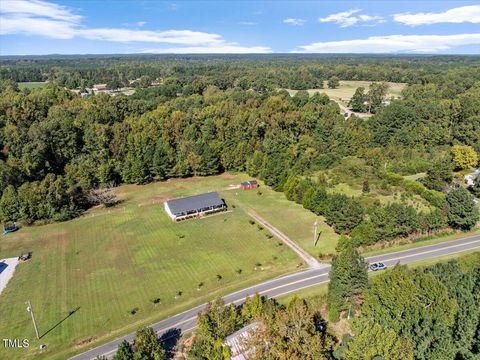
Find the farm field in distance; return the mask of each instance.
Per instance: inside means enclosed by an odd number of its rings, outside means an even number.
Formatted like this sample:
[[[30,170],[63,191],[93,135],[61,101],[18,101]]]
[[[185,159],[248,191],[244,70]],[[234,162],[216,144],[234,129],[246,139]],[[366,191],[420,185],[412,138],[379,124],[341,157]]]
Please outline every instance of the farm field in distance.
[[[0,313],[10,315],[0,321],[0,333],[10,338],[34,338],[34,332],[29,315],[25,310],[25,300],[31,300],[36,313],[42,339],[17,352],[0,350],[0,357],[5,360],[18,355],[25,359],[35,358],[64,359],[75,351],[80,351],[100,340],[106,340],[137,329],[141,325],[150,323],[230,292],[297,269],[299,258],[286,246],[279,246],[276,238],[269,239],[266,232],[251,224],[240,200],[234,200],[235,190],[226,190],[248,178],[244,175],[223,174],[219,176],[171,180],[144,185],[124,185],[115,190],[122,201],[117,207],[91,209],[78,219],[41,226],[23,227],[17,232],[0,238],[0,258],[16,256],[23,250],[33,251],[33,258],[17,267],[15,274],[2,294]],[[221,189],[220,195],[226,199],[231,211],[206,218],[175,223],[170,220],[162,208],[165,199]],[[254,191],[244,192],[238,197],[267,206],[269,201],[275,201],[289,209],[277,197],[283,197],[282,193],[270,194],[270,190],[263,189],[264,195],[260,196]],[[47,344],[47,348],[39,355],[38,344]],[[152,300],[160,297],[160,303],[155,305]],[[308,211],[298,207],[299,213]],[[238,204],[234,209],[231,203]]]
[[[329,89],[325,81],[323,89],[311,89],[307,90],[310,95],[317,93],[324,93],[328,95],[331,99],[341,103],[342,105],[347,106],[350,99],[353,95],[358,87],[364,87],[367,92],[368,88],[372,81],[345,81],[341,80],[339,88],[333,89]],[[389,88],[386,96],[388,100],[390,97],[399,98],[401,95],[401,91],[405,88],[407,84],[403,83],[399,83],[387,82]],[[286,89],[293,96],[299,91],[297,90]]]
[[[19,89],[33,89],[40,88],[46,86],[47,82],[19,82],[18,85]]]

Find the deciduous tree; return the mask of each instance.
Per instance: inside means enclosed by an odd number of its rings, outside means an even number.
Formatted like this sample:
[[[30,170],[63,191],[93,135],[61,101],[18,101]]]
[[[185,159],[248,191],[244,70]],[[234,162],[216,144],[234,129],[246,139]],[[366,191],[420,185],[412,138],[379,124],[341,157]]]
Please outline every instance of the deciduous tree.
[[[475,150],[472,146],[464,145],[454,145],[451,149],[452,154],[452,158],[456,168],[460,170],[471,168],[477,166],[478,162],[478,156]]]
[[[373,279],[371,287],[365,291],[362,309],[362,317],[372,323],[381,325],[388,331],[393,331],[398,337],[407,338],[412,342],[415,359],[437,359],[442,360],[452,359],[454,351],[451,347],[445,345],[450,343],[451,334],[458,306],[455,300],[449,297],[448,292],[444,285],[431,274],[410,271],[404,266],[396,266],[395,268]]]
[[[263,320],[254,334],[252,339],[247,342],[248,346],[254,351],[254,358],[262,359],[281,360],[317,360],[330,359],[333,346],[333,339],[326,331],[326,324],[318,313],[311,308],[304,299],[294,298],[285,309],[277,310],[273,315],[273,320]]]
[[[345,360],[374,360],[378,359],[401,360],[413,360],[414,356],[413,347],[411,342],[407,337],[401,336],[391,329],[385,329],[382,325],[375,323],[371,323],[362,319],[354,321],[353,331],[354,333],[353,339],[349,341],[344,356]]]
[[[132,360],[134,359],[134,355],[131,344],[127,341],[123,340],[119,345],[115,354],[113,358],[113,360]]]
[[[165,351],[159,342],[157,336],[152,328],[143,327],[137,331],[135,336],[134,343],[134,360],[162,360],[166,359]]]
[[[339,78],[335,76],[332,76],[328,81],[328,85],[327,83],[328,88],[332,89],[336,89],[340,84]]]

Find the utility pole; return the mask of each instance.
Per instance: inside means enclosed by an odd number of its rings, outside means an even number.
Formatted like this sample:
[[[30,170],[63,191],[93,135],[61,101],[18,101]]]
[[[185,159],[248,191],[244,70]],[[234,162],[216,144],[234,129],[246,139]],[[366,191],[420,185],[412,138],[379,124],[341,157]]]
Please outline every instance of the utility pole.
[[[33,324],[37,338],[38,339],[40,339],[38,330],[34,314],[32,305],[31,304],[30,300],[29,300],[25,303],[28,305],[26,310],[31,314]]]
[[[313,245],[316,246],[317,238],[318,225],[318,221],[315,221],[314,226],[314,232]]]

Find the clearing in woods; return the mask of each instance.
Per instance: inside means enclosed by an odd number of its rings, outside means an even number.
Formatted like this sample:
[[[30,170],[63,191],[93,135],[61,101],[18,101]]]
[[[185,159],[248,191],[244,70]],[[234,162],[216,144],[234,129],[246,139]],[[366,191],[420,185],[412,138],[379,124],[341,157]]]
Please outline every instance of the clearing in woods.
[[[276,276],[297,270],[300,259],[286,246],[279,245],[279,240],[269,235],[268,231],[250,223],[251,219],[241,205],[250,201],[262,213],[294,239],[302,239],[312,232],[309,212],[284,199],[283,194],[264,189],[263,195],[257,195],[255,190],[235,196],[236,190],[225,190],[249,178],[245,175],[225,174],[218,176],[172,180],[144,185],[126,185],[115,189],[122,203],[110,209],[101,208],[91,209],[79,218],[70,221],[39,226],[24,227],[17,232],[0,238],[0,258],[16,256],[26,249],[33,252],[33,258],[18,266],[13,277],[0,297],[0,314],[10,314],[0,322],[0,332],[4,338],[29,338],[30,348],[13,350],[0,347],[0,359],[24,358],[64,359],[73,353],[128,332],[135,331],[139,326],[157,321],[212,299],[217,295],[226,294]],[[165,214],[162,201],[168,198],[195,194],[209,191],[219,191],[221,196],[226,199],[231,211],[202,219],[175,223]],[[30,317],[25,308],[25,300],[32,300],[42,338],[36,341]],[[273,211],[282,212],[283,207],[286,212],[279,215],[277,220]],[[290,217],[297,212],[302,213],[297,219]],[[38,350],[41,343],[48,347],[42,351]],[[309,219],[303,225],[296,222]],[[301,228],[298,234],[293,227]],[[154,299],[160,299],[156,305]]]
[[[340,81],[340,86],[335,89],[329,89],[327,86],[327,82],[324,83],[324,89],[311,89],[307,90],[311,96],[315,93],[324,93],[328,95],[331,99],[336,101],[345,106],[348,106],[348,102],[355,92],[358,87],[364,87],[366,92],[368,91],[369,85],[373,82],[369,81]],[[401,91],[406,87],[406,83],[400,83],[387,82],[389,87],[387,95],[387,99],[394,98],[399,98],[401,95]],[[299,91],[297,90],[286,89],[293,96]]]
[[[47,82],[19,82],[18,85],[19,89],[34,89],[43,87],[47,85]]]

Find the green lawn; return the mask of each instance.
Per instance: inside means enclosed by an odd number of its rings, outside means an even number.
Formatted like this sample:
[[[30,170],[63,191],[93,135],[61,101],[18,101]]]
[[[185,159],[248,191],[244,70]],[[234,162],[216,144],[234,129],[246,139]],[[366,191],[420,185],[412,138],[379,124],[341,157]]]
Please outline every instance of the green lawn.
[[[329,89],[325,81],[323,89],[309,89],[308,91],[310,95],[318,92],[327,94],[330,98],[341,103],[346,106],[358,87],[364,87],[367,92],[368,88],[372,82],[368,81],[340,81],[340,86],[335,89]],[[399,98],[402,90],[406,87],[406,83],[395,83],[389,82],[389,87],[387,95],[387,98]],[[286,89],[293,96],[298,90]]]
[[[19,89],[33,89],[40,88],[46,85],[48,83],[46,82],[19,82],[18,85]]]
[[[0,238],[0,258],[16,256],[23,250],[33,250],[33,258],[17,267],[14,276],[0,297],[0,334],[5,338],[28,338],[33,341],[29,349],[15,350],[0,349],[0,359],[26,358],[62,359],[89,346],[137,329],[142,324],[148,324],[209,300],[216,294],[225,294],[263,280],[295,270],[299,260],[286,246],[278,246],[276,238],[268,239],[265,231],[249,224],[249,218],[241,207],[229,208],[233,211],[203,219],[174,223],[165,214],[162,202],[167,198],[213,190],[222,190],[239,183],[243,177],[225,174],[217,177],[183,179],[141,186],[129,185],[118,188],[119,197],[125,201],[111,209],[93,209],[80,218],[68,222],[22,228],[17,232]],[[34,331],[24,303],[29,298],[35,308],[41,335],[51,329],[40,341],[34,341]],[[47,350],[40,354],[37,349],[40,343],[47,343]],[[75,309],[79,309],[62,323],[58,323]],[[160,305],[154,305],[151,300],[161,298]],[[199,282],[205,283],[201,289],[197,290]],[[138,313],[131,315],[130,311],[136,308]],[[233,194],[225,190],[221,194]],[[232,197],[225,196],[228,203]],[[175,297],[180,290],[183,295]]]
[[[233,204],[237,204],[246,209],[252,209],[269,222],[275,226],[312,255],[316,257],[320,254],[333,254],[339,237],[330,226],[326,224],[323,217],[320,217],[305,209],[300,205],[286,199],[283,193],[276,192],[262,185],[260,188],[261,195],[255,190],[249,190],[245,191],[237,190],[231,190],[224,193],[226,198]],[[314,224],[317,220],[320,237],[316,246],[313,246]]]
[[[407,180],[415,181],[420,178],[424,178],[425,177],[427,173],[426,172],[422,172],[420,173],[419,173],[411,175],[406,175],[402,177]]]

